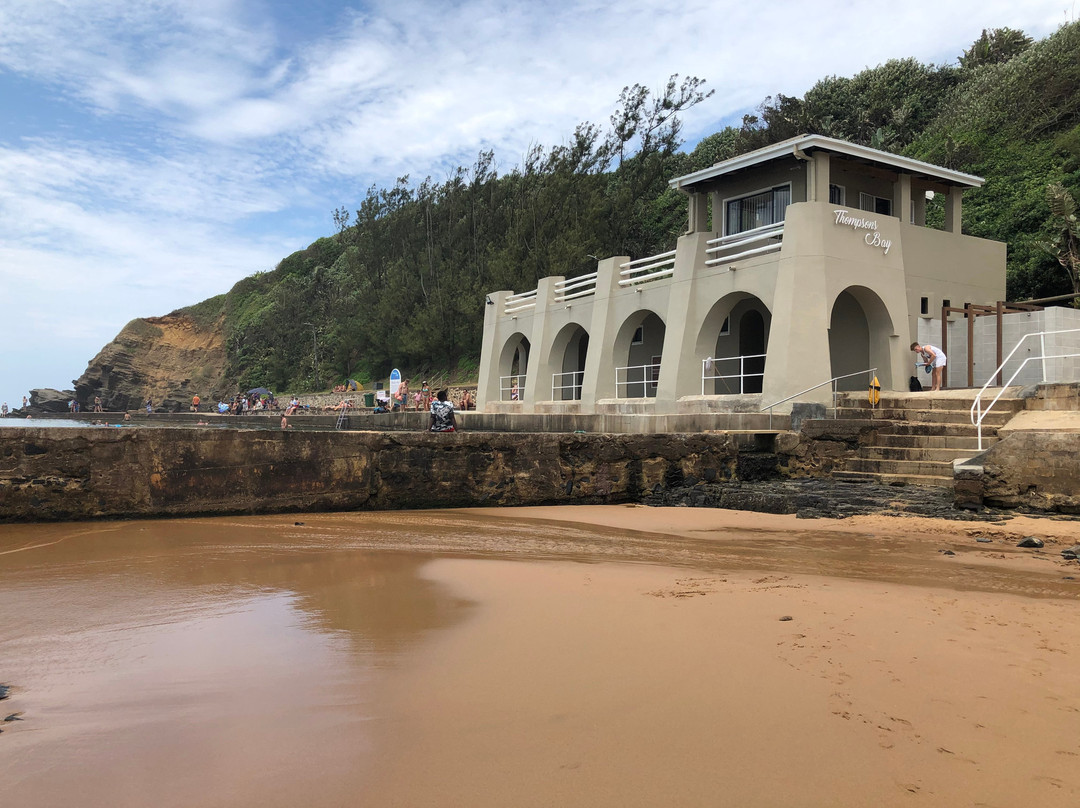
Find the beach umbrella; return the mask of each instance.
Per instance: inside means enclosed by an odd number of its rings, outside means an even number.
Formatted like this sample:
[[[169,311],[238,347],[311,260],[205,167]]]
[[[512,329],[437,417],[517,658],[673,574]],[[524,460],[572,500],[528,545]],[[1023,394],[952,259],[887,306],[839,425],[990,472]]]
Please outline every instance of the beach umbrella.
[[[248,396],[254,395],[270,397],[274,394],[265,387],[257,387],[246,392]]]

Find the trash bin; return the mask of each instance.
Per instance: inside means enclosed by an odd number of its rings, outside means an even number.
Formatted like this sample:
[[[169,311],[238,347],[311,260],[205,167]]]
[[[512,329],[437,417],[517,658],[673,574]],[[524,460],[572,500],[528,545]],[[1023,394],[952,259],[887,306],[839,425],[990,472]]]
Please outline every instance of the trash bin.
[[[366,392],[363,394],[364,406],[368,408],[373,408],[375,405],[375,392]]]

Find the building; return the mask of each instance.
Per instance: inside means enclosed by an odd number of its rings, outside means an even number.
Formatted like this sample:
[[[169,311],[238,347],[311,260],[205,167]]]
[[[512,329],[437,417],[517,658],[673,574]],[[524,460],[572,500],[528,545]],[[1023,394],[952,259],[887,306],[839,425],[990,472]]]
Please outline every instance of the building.
[[[660,414],[759,410],[775,405],[777,413],[791,410],[791,398],[830,403],[833,389],[864,389],[875,374],[884,390],[906,390],[914,361],[908,345],[920,337],[919,322],[941,317],[942,308],[993,304],[1005,297],[1005,244],[961,234],[962,193],[983,183],[981,178],[819,135],[803,135],[670,181],[688,196],[688,228],[672,251],[645,258],[611,257],[599,261],[596,272],[576,278],[548,277],[528,292],[498,291],[487,297],[477,408],[487,412]],[[926,226],[928,204],[944,207],[942,229]]]

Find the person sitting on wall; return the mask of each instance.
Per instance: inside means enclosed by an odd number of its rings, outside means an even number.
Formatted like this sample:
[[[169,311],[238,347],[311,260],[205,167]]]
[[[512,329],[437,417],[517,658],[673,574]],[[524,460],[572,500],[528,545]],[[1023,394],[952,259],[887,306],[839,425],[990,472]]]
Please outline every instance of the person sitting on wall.
[[[910,347],[911,351],[915,352],[922,360],[921,364],[932,370],[932,381],[931,392],[941,390],[943,371],[947,363],[947,356],[938,348],[931,345],[921,345],[917,342],[913,342]]]
[[[429,432],[456,432],[456,422],[453,404],[447,400],[447,390],[440,390],[437,394],[436,399],[431,403],[430,412],[430,423]]]
[[[467,388],[463,393],[461,398],[460,409],[463,411],[467,411],[475,408],[471,393]]]

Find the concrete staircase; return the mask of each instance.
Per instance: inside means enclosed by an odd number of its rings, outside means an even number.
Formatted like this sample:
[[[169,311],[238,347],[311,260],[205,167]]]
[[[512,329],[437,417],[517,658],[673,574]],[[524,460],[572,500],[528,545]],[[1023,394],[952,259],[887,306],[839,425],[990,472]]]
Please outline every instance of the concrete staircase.
[[[978,453],[978,433],[969,416],[976,390],[950,390],[937,393],[883,393],[878,408],[869,408],[865,392],[842,394],[838,401],[837,417],[881,422],[871,443],[861,446],[856,457],[847,459],[842,468],[832,474],[837,479],[874,481],[879,483],[953,487],[953,462],[960,458],[969,458]],[[984,420],[982,428],[984,450],[998,440],[996,431],[1025,406],[1023,400],[1005,395]]]

